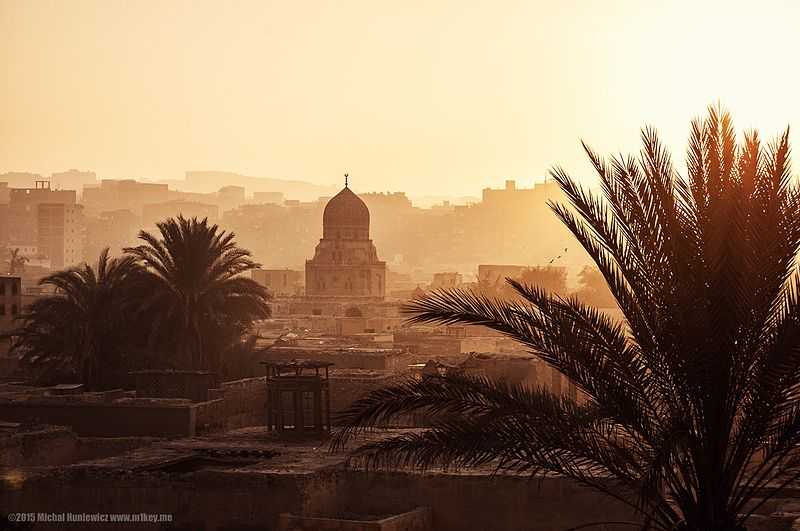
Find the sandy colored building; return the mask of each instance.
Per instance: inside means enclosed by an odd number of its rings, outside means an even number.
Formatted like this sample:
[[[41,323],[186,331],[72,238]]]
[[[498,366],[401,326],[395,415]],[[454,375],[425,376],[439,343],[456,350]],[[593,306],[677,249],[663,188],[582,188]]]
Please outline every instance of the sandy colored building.
[[[323,237],[316,247],[314,258],[306,261],[306,296],[318,298],[353,298],[381,300],[385,297],[386,275],[386,263],[378,259],[376,247],[370,238],[370,212],[366,205],[347,185],[326,204],[323,215]]]
[[[251,271],[251,278],[264,287],[268,289],[271,294],[278,297],[303,295],[303,288],[304,276],[303,271],[287,269],[256,269]]]
[[[83,261],[83,244],[84,234],[83,211],[82,205],[55,203],[43,203],[38,205],[37,220],[37,231],[38,253],[50,259],[50,268],[59,269],[75,265]]]

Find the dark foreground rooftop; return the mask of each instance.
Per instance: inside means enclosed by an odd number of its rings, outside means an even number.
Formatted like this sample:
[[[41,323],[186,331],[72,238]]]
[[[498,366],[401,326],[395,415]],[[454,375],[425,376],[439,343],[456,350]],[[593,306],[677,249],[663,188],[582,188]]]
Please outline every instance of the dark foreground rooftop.
[[[593,521],[629,521],[636,518],[618,502],[559,478],[535,479],[513,475],[494,474],[494,469],[421,472],[407,471],[364,471],[345,467],[345,454],[332,454],[324,441],[281,441],[262,428],[245,428],[220,434],[167,441],[150,441],[148,445],[116,456],[64,466],[6,469],[2,473],[4,487],[0,492],[0,507],[18,511],[130,513],[170,513],[174,522],[169,528],[139,524],[135,529],[175,529],[243,531],[278,529],[284,513],[320,518],[374,519],[379,515],[396,515],[424,507],[430,507],[434,529],[444,531],[515,531],[519,530],[556,531]],[[762,514],[800,513],[800,503],[793,501],[800,493],[790,490],[784,498],[766,504]],[[761,526],[779,520],[764,518],[750,526],[750,531],[791,528]],[[628,528],[605,526],[610,531]],[[386,434],[373,434],[368,437],[382,437]]]

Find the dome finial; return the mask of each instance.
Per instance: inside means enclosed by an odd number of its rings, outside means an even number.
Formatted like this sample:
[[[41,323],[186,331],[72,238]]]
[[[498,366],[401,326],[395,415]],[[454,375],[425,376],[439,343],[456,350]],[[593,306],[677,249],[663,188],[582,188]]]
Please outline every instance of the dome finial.
[[[348,187],[348,181],[349,173],[345,173],[344,175],[345,181],[345,187]]]

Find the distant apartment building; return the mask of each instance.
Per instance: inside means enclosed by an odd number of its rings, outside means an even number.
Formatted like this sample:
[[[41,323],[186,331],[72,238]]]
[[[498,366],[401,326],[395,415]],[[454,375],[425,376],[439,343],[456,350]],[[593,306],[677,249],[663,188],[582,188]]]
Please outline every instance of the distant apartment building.
[[[221,188],[220,188],[216,195],[216,204],[218,205],[220,212],[223,212],[235,209],[245,203],[245,188],[240,186],[226,186]]]
[[[27,172],[7,172],[0,175],[0,181],[7,183],[10,188],[29,188],[34,186],[37,181],[43,180],[42,176],[38,174]]]
[[[76,190],[79,197],[82,196],[82,191],[85,187],[94,185],[98,182],[95,172],[89,171],[83,171],[75,169],[71,169],[64,172],[58,172],[51,174],[50,180],[51,186],[55,189]]]
[[[141,182],[134,180],[114,180],[104,179],[96,186],[85,186],[82,200],[88,212],[95,214],[100,212],[118,210],[128,210],[141,216],[144,205],[166,202],[169,198],[169,190],[167,184]]]
[[[463,278],[461,274],[456,272],[442,272],[433,274],[433,279],[431,285],[431,289],[449,289],[461,286],[463,282]]]
[[[499,206],[515,208],[519,206],[545,205],[548,200],[559,199],[564,197],[558,184],[552,180],[542,183],[537,183],[531,188],[517,188],[515,180],[505,180],[505,188],[499,189],[485,188],[482,192],[482,201],[484,205],[488,207]]]
[[[38,205],[37,223],[38,227],[38,249],[39,253],[49,258],[52,269],[61,269],[83,262],[83,244],[84,232],[82,205],[55,203],[43,203]]]
[[[273,296],[299,296],[303,294],[304,283],[305,275],[303,271],[286,269],[257,269],[251,271],[251,278],[261,285],[267,288]]]
[[[367,205],[371,212],[379,210],[383,208],[391,209],[404,208],[410,209],[413,205],[404,192],[367,192],[359,195]]]
[[[284,194],[281,192],[254,192],[253,195],[252,202],[256,204],[274,204],[279,205],[284,202]]]
[[[160,203],[144,205],[142,209],[142,223],[144,228],[153,228],[157,223],[167,219],[181,215],[186,218],[191,218],[195,217],[199,220],[207,218],[209,222],[217,222],[219,215],[219,209],[218,205],[200,203],[191,201],[174,200]]]
[[[103,248],[109,248],[112,256],[120,254],[125,247],[132,247],[139,244],[137,236],[141,226],[141,218],[129,210],[114,210],[102,212],[97,216],[85,217],[86,236],[84,250],[84,259],[89,263],[95,262]]]
[[[34,188],[10,188],[7,218],[8,233],[7,238],[7,245],[13,248],[39,246],[38,229],[38,208],[40,204],[76,205],[76,190],[51,190],[49,181],[37,181]]]
[[[10,276],[0,275],[0,333],[7,331],[12,328],[14,320],[22,310],[22,298],[21,279],[17,276]]]

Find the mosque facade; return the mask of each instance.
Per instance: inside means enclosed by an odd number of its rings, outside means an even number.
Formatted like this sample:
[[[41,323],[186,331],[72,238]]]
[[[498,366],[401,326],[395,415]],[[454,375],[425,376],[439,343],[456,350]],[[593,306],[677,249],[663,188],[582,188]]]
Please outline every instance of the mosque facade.
[[[338,298],[384,300],[386,285],[386,265],[384,261],[379,260],[376,248],[370,237],[370,215],[368,207],[349,187],[346,180],[345,187],[326,204],[323,216],[323,236],[316,247],[314,257],[306,262],[305,268],[306,286],[306,296],[313,298]]]

